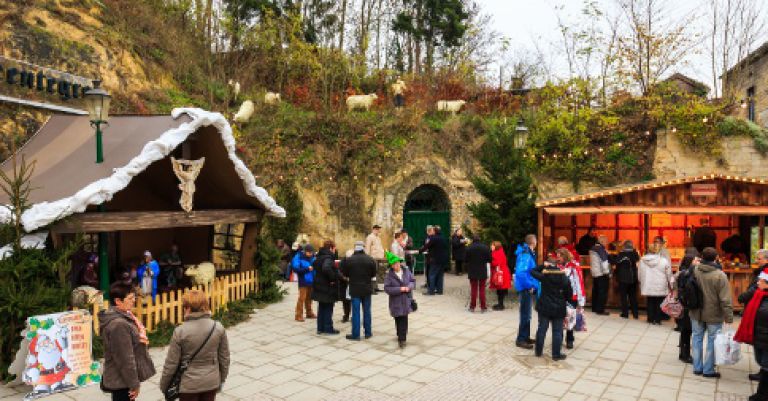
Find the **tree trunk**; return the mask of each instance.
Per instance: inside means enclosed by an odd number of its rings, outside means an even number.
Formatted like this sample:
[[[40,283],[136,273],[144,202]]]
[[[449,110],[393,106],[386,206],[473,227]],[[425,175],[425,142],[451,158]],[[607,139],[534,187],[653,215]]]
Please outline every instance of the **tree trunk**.
[[[339,34],[339,50],[343,52],[344,48],[345,25],[346,19],[346,14],[347,4],[348,0],[342,0],[341,16]]]

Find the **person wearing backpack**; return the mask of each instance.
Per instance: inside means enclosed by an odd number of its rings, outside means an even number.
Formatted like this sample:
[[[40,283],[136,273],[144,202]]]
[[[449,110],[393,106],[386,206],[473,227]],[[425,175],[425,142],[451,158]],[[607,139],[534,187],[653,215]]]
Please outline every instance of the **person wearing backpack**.
[[[700,263],[699,254],[695,247],[690,247],[685,250],[685,254],[680,263],[679,270],[676,279],[676,283],[678,298],[683,306],[683,313],[677,320],[680,329],[679,344],[679,360],[685,363],[692,363],[693,361],[691,354],[691,343],[692,329],[689,314],[689,307],[686,306],[685,295],[685,286],[689,278],[693,271],[693,267]]]
[[[639,319],[637,295],[638,273],[637,264],[641,258],[635,249],[632,241],[628,240],[624,242],[622,251],[618,253],[615,259],[615,273],[618,283],[621,307],[621,317],[628,320],[630,308],[634,319]]]
[[[225,382],[229,371],[230,357],[227,335],[224,327],[211,318],[208,299],[203,291],[197,290],[191,290],[182,297],[182,305],[184,312],[184,324],[175,328],[168,350],[159,386],[161,390],[165,393],[172,383],[174,376],[183,360],[189,366],[181,372],[179,387],[180,401],[213,401]]]
[[[725,273],[718,268],[717,257],[717,251],[711,246],[703,249],[701,263],[693,268],[692,280],[688,280],[686,284],[686,298],[690,301],[695,291],[688,291],[695,284],[698,288],[700,299],[698,303],[694,302],[689,313],[693,332],[693,374],[709,378],[719,378],[721,374],[715,371],[714,341],[716,336],[723,328],[723,323],[731,324],[733,320],[733,313],[730,284]],[[705,356],[703,353],[703,338],[706,331],[707,335],[707,351]]]

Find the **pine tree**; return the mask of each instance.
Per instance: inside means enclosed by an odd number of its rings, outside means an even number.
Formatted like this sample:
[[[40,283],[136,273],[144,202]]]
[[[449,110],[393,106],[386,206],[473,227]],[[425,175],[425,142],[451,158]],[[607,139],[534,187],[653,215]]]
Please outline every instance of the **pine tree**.
[[[513,251],[512,245],[523,241],[525,236],[533,232],[536,223],[535,208],[535,191],[521,151],[514,148],[514,135],[516,123],[494,122],[487,130],[485,141],[482,146],[480,160],[483,171],[482,175],[472,178],[476,191],[485,199],[479,202],[468,205],[470,212],[481,224],[481,237],[487,240],[500,240],[508,252]]]

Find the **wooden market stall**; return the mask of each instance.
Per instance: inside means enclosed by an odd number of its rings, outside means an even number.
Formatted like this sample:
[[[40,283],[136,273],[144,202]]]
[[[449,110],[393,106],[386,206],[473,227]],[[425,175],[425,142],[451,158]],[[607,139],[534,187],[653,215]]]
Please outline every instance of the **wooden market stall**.
[[[755,251],[768,247],[765,217],[768,213],[768,184],[767,179],[718,174],[710,174],[605,189],[595,192],[536,202],[538,213],[539,254],[542,258],[545,250],[554,249],[558,238],[563,236],[575,244],[591,229],[593,234],[606,236],[610,245],[609,252],[617,252],[623,240],[632,240],[641,256],[656,236],[663,236],[672,257],[673,271],[677,269],[686,247],[693,246],[698,232],[716,236],[715,244],[721,256],[724,271],[730,279],[735,309],[742,309],[735,297],[746,289],[753,277]],[[591,294],[591,279],[588,255],[581,255],[588,295]],[[732,238],[729,244],[742,243],[740,251],[735,252],[727,245],[729,252],[723,252],[723,241]],[[609,306],[618,306],[617,289],[613,287],[609,296]]]
[[[57,248],[81,234],[86,242],[82,251],[94,254],[99,250],[99,286],[103,291],[132,263],[140,261],[145,250],[150,250],[156,259],[176,244],[179,248],[183,265],[190,265],[210,260],[216,265],[216,276],[255,269],[253,263],[260,223],[265,215],[284,216],[285,212],[256,182],[255,178],[237,155],[230,125],[222,115],[198,109],[177,109],[172,116],[113,116],[104,130],[104,161],[96,164],[94,131],[87,116],[53,115],[43,126],[17,153],[16,161],[35,162],[30,182],[33,189],[28,200],[31,206],[21,218],[28,233],[43,232],[47,234],[47,245]],[[0,165],[0,170],[9,175],[14,168],[10,158]],[[0,202],[7,205],[8,197],[2,193]]]

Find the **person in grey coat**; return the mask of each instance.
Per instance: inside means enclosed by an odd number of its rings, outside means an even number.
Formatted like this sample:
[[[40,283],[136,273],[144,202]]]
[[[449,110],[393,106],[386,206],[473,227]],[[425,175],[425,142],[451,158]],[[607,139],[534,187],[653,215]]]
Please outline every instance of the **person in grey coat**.
[[[184,323],[175,329],[172,338],[165,361],[159,388],[164,392],[170,385],[173,377],[181,361],[188,361],[188,367],[181,378],[180,387],[180,401],[215,401],[216,394],[222,387],[228,375],[230,360],[230,356],[226,331],[221,324],[211,319],[208,300],[204,292],[199,290],[191,290],[183,296],[182,303],[184,314]],[[198,349],[200,350],[194,358],[189,360]]]
[[[390,313],[393,317],[395,322],[399,348],[404,348],[406,344],[408,327],[408,316],[411,311],[411,299],[408,295],[413,291],[415,284],[415,280],[411,272],[407,269],[402,269],[400,264],[404,261],[392,253],[387,252],[386,255],[390,269],[385,277],[384,286],[384,290],[389,296],[389,305]]]
[[[148,340],[145,328],[132,312],[135,302],[135,295],[130,284],[115,282],[110,287],[110,299],[113,306],[106,310],[99,312],[100,333],[104,343],[104,366],[101,385],[102,390],[112,394],[112,401],[127,401],[134,400],[139,396],[141,382],[146,381],[156,373],[154,365],[148,353]]]

